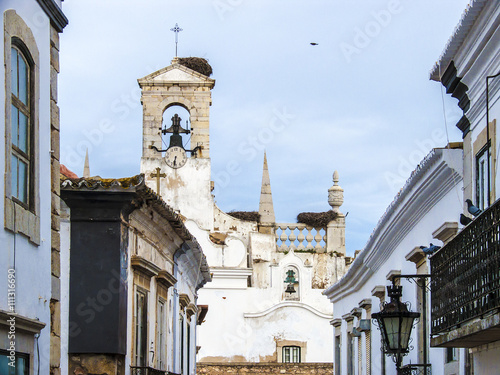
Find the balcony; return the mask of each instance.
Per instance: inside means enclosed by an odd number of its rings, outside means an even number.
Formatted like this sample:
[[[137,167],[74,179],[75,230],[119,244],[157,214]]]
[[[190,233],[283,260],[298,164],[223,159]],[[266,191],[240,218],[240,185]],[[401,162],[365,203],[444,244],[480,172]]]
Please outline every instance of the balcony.
[[[431,332],[434,337],[431,341],[431,346],[452,347],[473,347],[495,341],[500,340],[500,201],[497,201],[466,227],[451,241],[430,258],[432,276],[431,283]]]

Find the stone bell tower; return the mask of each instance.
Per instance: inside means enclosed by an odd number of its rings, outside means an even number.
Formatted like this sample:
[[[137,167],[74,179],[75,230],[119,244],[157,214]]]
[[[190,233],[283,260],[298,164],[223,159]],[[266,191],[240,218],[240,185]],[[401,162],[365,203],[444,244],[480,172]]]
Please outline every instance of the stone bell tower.
[[[162,125],[164,111],[171,106],[178,105],[185,108],[190,114],[191,129],[191,149],[197,146],[201,146],[201,150],[196,157],[209,158],[209,108],[211,104],[211,90],[215,84],[215,80],[185,66],[180,63],[181,59],[175,57],[172,61],[172,65],[150,74],[138,80],[142,93],[141,101],[143,106],[143,157],[155,158],[160,156],[149,146],[153,145],[160,149],[162,145],[160,129]]]
[[[194,219],[200,226],[208,229],[213,221],[213,207],[210,184],[210,172],[209,109],[211,105],[211,90],[215,84],[215,80],[208,77],[211,73],[211,66],[202,58],[182,58],[174,57],[171,65],[137,80],[142,90],[141,102],[143,107],[143,151],[141,161],[141,172],[145,175],[147,185],[163,198],[170,206],[179,211],[183,216]],[[169,144],[168,133],[162,136],[163,114],[171,106],[181,106],[189,112],[190,120],[190,145],[181,146],[173,153],[166,150]],[[167,128],[172,124],[168,123],[164,126]]]

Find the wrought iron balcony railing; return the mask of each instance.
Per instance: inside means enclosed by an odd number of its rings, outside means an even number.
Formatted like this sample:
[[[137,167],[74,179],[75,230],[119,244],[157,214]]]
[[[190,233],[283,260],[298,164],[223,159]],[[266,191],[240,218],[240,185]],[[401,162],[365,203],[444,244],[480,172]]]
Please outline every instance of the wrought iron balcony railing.
[[[398,374],[399,375],[431,375],[432,373],[432,369],[431,364],[411,364],[401,367],[401,368]]]
[[[167,371],[160,370],[145,366],[131,366],[131,375],[167,375]]]
[[[500,307],[500,201],[497,201],[466,227],[451,241],[430,258],[432,276],[431,281],[431,314],[432,334],[442,333],[451,330],[465,322],[483,315]]]

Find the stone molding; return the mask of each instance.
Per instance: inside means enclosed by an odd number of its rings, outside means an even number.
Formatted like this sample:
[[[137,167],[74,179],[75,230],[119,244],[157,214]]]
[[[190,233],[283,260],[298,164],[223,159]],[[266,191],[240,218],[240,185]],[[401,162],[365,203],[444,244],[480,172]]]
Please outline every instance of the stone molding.
[[[193,315],[195,315],[198,311],[197,306],[192,303],[190,303],[186,308],[186,313],[188,321]]]
[[[381,285],[378,285],[374,287],[371,292],[372,296],[379,298],[381,301],[385,300],[385,296],[386,290],[385,286]]]
[[[157,282],[167,288],[167,289],[175,285],[177,281],[178,280],[167,271],[161,269],[158,273],[157,278]]]
[[[333,318],[333,314],[326,314],[321,312],[317,310],[313,307],[304,303],[295,301],[285,301],[287,302],[282,302],[275,305],[261,312],[253,313],[243,313],[244,318],[258,318],[263,317],[279,309],[286,307],[288,308],[291,307],[303,308],[318,316],[322,318],[331,320]]]
[[[132,255],[131,258],[131,266],[133,269],[142,273],[149,277],[157,276],[161,270],[160,267],[156,266],[155,264],[144,258],[140,256],[136,255]]]
[[[188,295],[186,294],[180,294],[179,297],[179,301],[180,309],[183,310],[190,304],[190,299]]]
[[[14,317],[15,321],[16,332],[23,332],[29,334],[35,334],[39,333],[46,325],[46,324],[36,319],[30,318],[20,315],[16,313],[11,313],[4,310],[0,310],[0,327],[10,327],[10,324],[6,321]]]
[[[340,327],[342,323],[342,319],[338,318],[334,319],[330,321],[330,325],[332,325],[334,327]]]
[[[441,241],[445,244],[455,237],[458,232],[458,223],[456,222],[446,222],[437,229],[432,233],[433,238],[435,238]]]
[[[426,258],[427,259],[425,254],[420,247],[415,247],[413,250],[408,253],[405,257],[406,260],[411,262],[415,264],[417,268],[421,266],[422,264],[426,262]]]

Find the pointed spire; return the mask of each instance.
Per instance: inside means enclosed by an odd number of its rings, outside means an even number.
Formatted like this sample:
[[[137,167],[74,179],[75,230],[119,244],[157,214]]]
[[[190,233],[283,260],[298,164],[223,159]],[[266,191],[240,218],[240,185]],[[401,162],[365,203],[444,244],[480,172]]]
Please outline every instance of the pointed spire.
[[[259,208],[260,219],[261,225],[268,226],[272,226],[275,222],[275,217],[271,189],[268,167],[266,152],[264,154],[264,160],[262,181],[260,201]]]
[[[89,159],[88,153],[88,149],[87,147],[86,153],[84,165],[83,176],[85,178],[89,178],[90,176]]]

